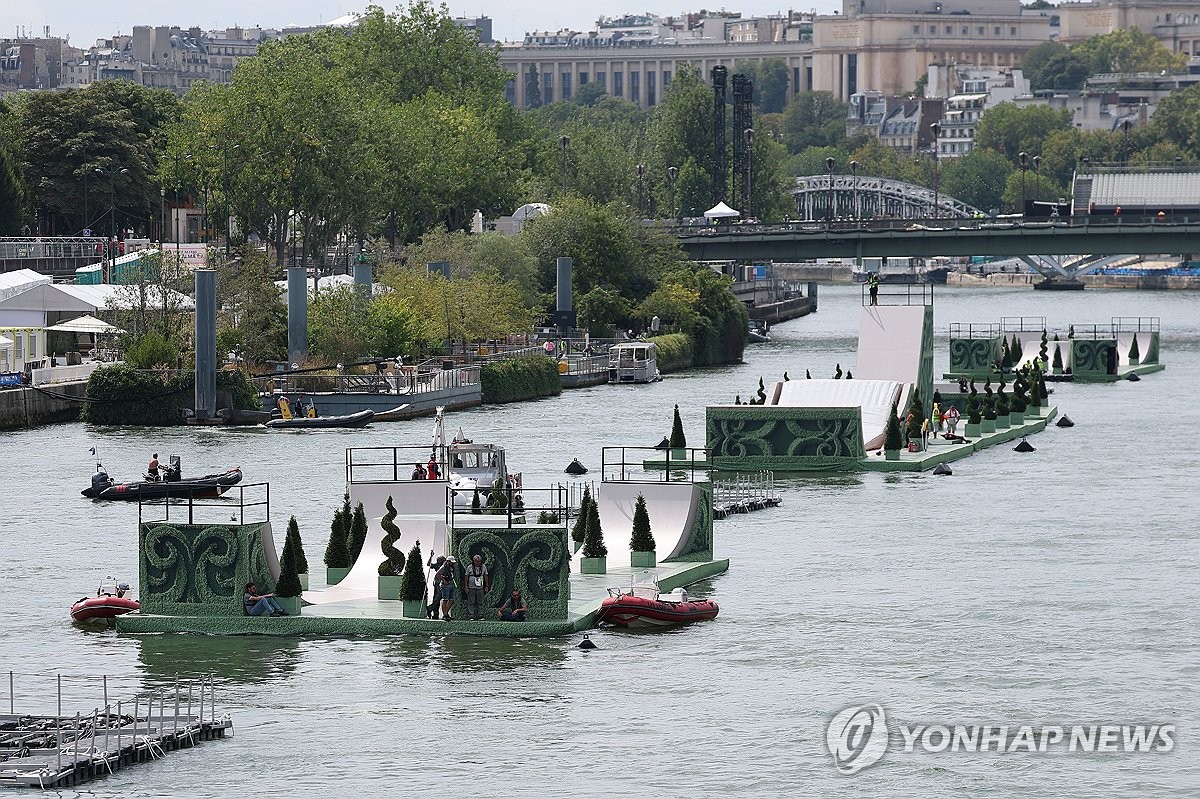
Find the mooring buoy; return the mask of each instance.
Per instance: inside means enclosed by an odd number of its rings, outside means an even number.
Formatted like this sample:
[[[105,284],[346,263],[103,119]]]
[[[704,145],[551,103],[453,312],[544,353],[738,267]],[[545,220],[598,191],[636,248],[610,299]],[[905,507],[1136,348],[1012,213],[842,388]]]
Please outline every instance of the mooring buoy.
[[[565,473],[572,475],[582,475],[588,473],[588,469],[576,458],[564,469]]]
[[[1126,379],[1131,382],[1137,382],[1141,380],[1140,376],[1136,373],[1130,373]]]
[[[598,649],[597,645],[591,640],[587,634],[584,634],[583,638],[576,647],[578,648],[588,650]]]
[[[1013,448],[1016,452],[1033,452],[1037,450],[1023,437],[1020,443]]]
[[[952,470],[946,463],[940,463],[935,466],[933,473],[934,475],[945,476],[954,475]]]
[[[1071,420],[1069,416],[1064,415],[1056,422],[1056,426],[1062,428],[1069,428],[1075,426],[1075,423]]]

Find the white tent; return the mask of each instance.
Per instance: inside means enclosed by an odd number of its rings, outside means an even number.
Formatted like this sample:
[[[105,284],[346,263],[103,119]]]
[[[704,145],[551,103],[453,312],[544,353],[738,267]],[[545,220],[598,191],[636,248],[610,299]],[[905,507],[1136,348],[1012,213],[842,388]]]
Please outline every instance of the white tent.
[[[739,217],[741,213],[730,207],[722,201],[715,206],[704,213],[705,219],[721,219]]]
[[[91,315],[84,315],[53,326],[47,327],[47,331],[54,331],[78,333],[93,333],[97,334],[112,333],[120,333],[125,332],[118,328]]]

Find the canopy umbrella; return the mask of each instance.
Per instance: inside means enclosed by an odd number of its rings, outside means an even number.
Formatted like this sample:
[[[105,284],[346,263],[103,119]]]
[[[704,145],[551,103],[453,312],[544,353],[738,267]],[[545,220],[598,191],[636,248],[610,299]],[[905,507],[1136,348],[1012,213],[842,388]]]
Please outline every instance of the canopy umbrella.
[[[97,334],[114,333],[123,333],[124,331],[91,315],[84,315],[68,321],[46,328],[47,331],[53,331],[79,333],[93,333]]]
[[[704,213],[705,219],[719,219],[739,217],[741,213],[730,207],[722,201],[715,206]]]

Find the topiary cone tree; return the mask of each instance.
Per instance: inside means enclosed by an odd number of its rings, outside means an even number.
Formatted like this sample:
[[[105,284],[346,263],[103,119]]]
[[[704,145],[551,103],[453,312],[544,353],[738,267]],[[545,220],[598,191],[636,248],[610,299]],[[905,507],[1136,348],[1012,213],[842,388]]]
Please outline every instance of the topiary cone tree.
[[[331,525],[330,535],[324,555],[324,564],[331,569],[342,569],[349,568],[351,564],[347,547],[348,530],[350,521],[340,506],[335,512]]]
[[[1021,361],[1023,346],[1021,342],[1014,333],[1011,338],[1010,347],[1010,365],[1015,366]]]
[[[920,439],[922,434],[921,432],[922,424],[925,418],[923,407],[918,388],[914,388],[907,415],[906,424],[906,429],[909,439],[914,441]]]
[[[363,503],[359,502],[354,510],[347,539],[347,546],[351,564],[356,562],[362,551],[367,535],[367,523]]]
[[[302,591],[302,586],[298,575],[296,549],[292,542],[291,529],[297,525],[294,515],[290,520],[280,563],[280,575],[274,591],[277,597],[287,598],[298,597]],[[298,541],[298,532],[296,537]]]
[[[482,508],[480,496],[480,492],[476,486],[473,492],[470,508],[472,514],[478,515],[482,514]]]
[[[1128,352],[1128,359],[1131,364],[1136,364],[1140,358],[1140,352],[1137,338],[1134,336]]]
[[[599,516],[597,503],[593,500],[589,503],[587,521],[585,529],[582,555],[586,558],[605,558],[607,554],[607,549],[604,543],[603,533]]]
[[[405,561],[401,591],[401,599],[407,601],[419,601],[423,604],[426,597],[426,591],[425,568],[419,539],[410,550]]]
[[[585,539],[586,527],[592,501],[590,490],[590,486],[585,485],[584,492],[580,502],[579,513],[572,528],[571,537],[573,542],[582,545]]]
[[[380,522],[385,534],[381,542],[381,549],[386,558],[378,567],[378,575],[383,576],[398,576],[402,574],[406,566],[406,560],[404,554],[395,547],[395,543],[401,538],[401,530],[395,525],[394,520],[398,514],[394,506],[392,498],[390,495],[386,503],[387,512]]]
[[[1002,369],[1007,369],[1011,363],[1011,353],[1007,339],[1001,338],[1001,355],[1000,364]]]
[[[309,569],[308,563],[304,551],[296,519],[292,515],[287,528],[287,532],[285,540],[285,548],[290,545],[294,554],[296,570],[298,574],[307,574]]]
[[[1056,333],[1055,339],[1056,344],[1052,358],[1052,368],[1057,372],[1062,372],[1063,364],[1061,349],[1058,345],[1058,337]]]
[[[885,430],[885,442],[884,446],[885,450],[898,451],[903,447],[903,438],[901,430],[901,422],[898,416],[898,397],[892,407]]]
[[[654,553],[656,549],[656,543],[653,537],[645,499],[640,493],[636,499],[632,523],[632,533],[630,541],[630,548],[633,553]],[[640,564],[635,562],[634,567],[646,567],[653,566],[653,563]]]
[[[674,407],[674,412],[671,432],[669,440],[670,449],[678,449],[687,448],[686,439],[677,403]]]

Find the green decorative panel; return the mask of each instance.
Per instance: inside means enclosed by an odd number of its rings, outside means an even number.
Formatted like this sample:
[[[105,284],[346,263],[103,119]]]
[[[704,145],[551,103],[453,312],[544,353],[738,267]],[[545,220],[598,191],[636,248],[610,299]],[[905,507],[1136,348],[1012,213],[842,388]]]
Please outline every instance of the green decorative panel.
[[[985,339],[951,339],[949,347],[950,360],[948,374],[974,376],[987,375],[991,364],[998,360],[998,349],[997,340],[993,338]]]
[[[711,483],[696,483],[694,487],[697,495],[695,499],[697,504],[695,517],[688,540],[681,552],[673,557],[664,558],[664,562],[705,562],[713,560],[713,487]]]
[[[563,527],[520,525],[511,528],[499,527],[456,527],[450,531],[452,551],[460,563],[460,577],[474,554],[481,554],[491,576],[491,587],[485,598],[485,607],[492,609],[498,608],[515,587],[521,589],[528,606],[530,619],[539,621],[566,619],[569,599],[570,554],[567,529]]]
[[[706,422],[707,446],[715,468],[742,470],[772,469],[781,470],[841,470],[856,468],[858,460],[865,457],[859,408],[807,408],[760,406],[715,406],[708,408]]]
[[[262,532],[271,530],[269,524],[235,525],[178,525],[159,523],[143,523],[139,530],[139,592],[142,613],[188,616],[217,616],[242,615],[242,589],[252,579],[261,591],[274,590],[274,582],[263,545]]]
[[[921,345],[921,359],[918,374],[918,386],[922,403],[922,418],[928,418],[932,407],[933,377],[933,359],[934,355],[933,338],[933,309],[932,305],[925,305],[924,311],[923,327]]]
[[[1108,365],[1111,358],[1115,357],[1116,349],[1116,343],[1114,339],[1071,339],[1071,362],[1072,374],[1076,377],[1108,376]]]
[[[1142,364],[1157,364],[1159,361],[1159,340],[1160,334],[1157,332],[1150,332],[1150,342],[1146,352],[1141,360]]]

